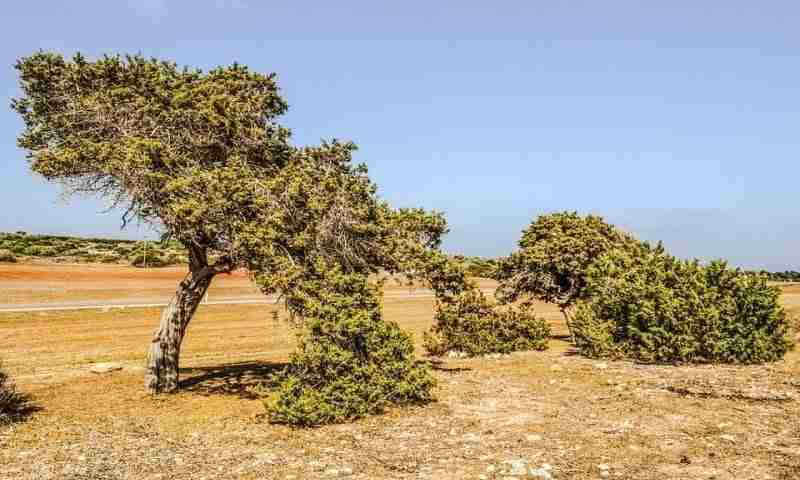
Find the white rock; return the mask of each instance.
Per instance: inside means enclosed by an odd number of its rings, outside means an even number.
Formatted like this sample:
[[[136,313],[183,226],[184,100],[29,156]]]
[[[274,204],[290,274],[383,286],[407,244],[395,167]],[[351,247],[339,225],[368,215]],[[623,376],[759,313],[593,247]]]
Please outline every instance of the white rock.
[[[464,442],[475,443],[481,442],[480,441],[480,437],[477,435],[473,433],[466,433],[468,434],[464,434],[462,438]]]
[[[551,471],[553,467],[549,464],[547,463],[543,463],[541,466],[542,469],[549,471]]]
[[[325,470],[324,475],[331,477],[344,477],[349,476],[353,474],[353,470],[348,467],[344,467],[340,468],[334,468]]]
[[[736,438],[732,435],[726,435],[728,434],[724,435],[720,435],[720,439],[733,443],[735,443],[736,442]]]
[[[448,358],[465,358],[468,356],[467,353],[459,351],[450,351],[446,354]]]
[[[92,365],[89,369],[92,373],[100,374],[104,374],[109,373],[115,371],[122,370],[123,367],[118,363],[110,362],[105,363],[97,363]]]
[[[599,466],[598,464],[598,469],[602,471],[604,470],[606,471],[610,469],[610,466],[607,464],[600,464]]]
[[[544,438],[540,435],[536,434],[530,434],[525,436],[526,440],[527,441],[533,443],[539,442]]]
[[[503,463],[506,468],[504,468],[505,472],[510,475],[525,475],[527,472],[527,461],[520,459],[515,460],[510,460],[503,462]]]
[[[600,369],[603,370],[608,368],[608,367],[607,363],[601,362],[602,363],[598,363],[594,364],[594,368]]]
[[[543,480],[551,480],[553,479],[552,475],[548,469],[542,468],[534,469],[532,468],[529,473],[530,477]]]

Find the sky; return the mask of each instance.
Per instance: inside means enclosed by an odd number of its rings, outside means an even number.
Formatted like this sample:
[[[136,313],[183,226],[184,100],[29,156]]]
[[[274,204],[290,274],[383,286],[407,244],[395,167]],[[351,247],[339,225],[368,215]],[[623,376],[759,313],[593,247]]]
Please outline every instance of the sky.
[[[302,146],[337,137],[358,143],[357,161],[366,163],[382,197],[395,206],[418,206],[444,212],[452,229],[443,246],[447,251],[484,256],[506,255],[514,249],[521,232],[538,214],[566,210],[597,214],[646,240],[661,240],[675,255],[705,259],[724,258],[743,268],[800,269],[800,210],[797,199],[800,163],[800,2],[787,0],[753,1],[517,1],[471,2],[467,1],[329,2],[232,0],[50,1],[6,2],[0,21],[0,93],[7,105],[19,92],[15,60],[41,49],[71,55],[79,51],[91,58],[107,53],[140,53],[203,69],[239,62],[261,72],[275,72],[291,111],[280,120],[293,131],[293,142]],[[119,215],[92,199],[64,199],[58,188],[29,173],[25,152],[15,146],[22,121],[6,106],[0,111],[0,230],[136,238],[149,234],[135,227],[120,231]]]

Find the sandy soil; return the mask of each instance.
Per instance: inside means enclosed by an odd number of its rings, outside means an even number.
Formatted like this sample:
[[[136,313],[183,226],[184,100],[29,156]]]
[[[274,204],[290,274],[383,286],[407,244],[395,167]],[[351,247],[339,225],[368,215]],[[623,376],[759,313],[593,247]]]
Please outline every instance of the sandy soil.
[[[398,409],[351,424],[304,430],[266,423],[257,390],[265,374],[278,368],[293,349],[294,336],[281,311],[276,322],[272,306],[202,306],[190,328],[183,355],[183,393],[154,399],[142,393],[143,355],[158,318],[158,309],[0,314],[0,356],[22,390],[31,395],[37,410],[24,422],[0,429],[0,479],[305,479],[328,478],[389,479],[547,478],[568,479],[800,479],[800,354],[794,351],[781,362],[763,366],[653,366],[622,362],[599,362],[577,356],[563,337],[565,330],[556,310],[542,305],[539,311],[557,328],[549,350],[493,358],[436,360],[437,402],[425,406]],[[13,284],[14,297],[29,303],[25,285],[35,297],[49,284],[61,300],[114,291],[136,296],[149,290],[170,293],[181,273],[180,269],[143,271],[121,267],[65,267],[51,272],[18,265],[11,269],[0,268],[0,293]],[[419,338],[432,321],[433,301],[427,298],[385,299],[385,315]],[[800,314],[800,285],[787,288],[782,300],[793,314]],[[101,375],[89,373],[90,364],[103,361],[120,362],[122,371]],[[244,275],[224,279],[214,288],[250,288]]]

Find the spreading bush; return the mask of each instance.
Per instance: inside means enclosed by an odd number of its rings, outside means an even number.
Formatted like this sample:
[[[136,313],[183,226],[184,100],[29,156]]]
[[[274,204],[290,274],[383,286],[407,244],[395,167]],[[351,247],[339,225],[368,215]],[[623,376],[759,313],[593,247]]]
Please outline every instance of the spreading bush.
[[[454,301],[441,303],[436,314],[434,327],[425,334],[424,345],[429,354],[441,355],[449,351],[459,351],[471,356],[527,350],[546,350],[551,328],[545,321],[534,316],[526,310],[510,307],[501,308],[491,303],[479,289],[469,289]]]
[[[12,263],[16,263],[17,259],[15,255],[11,251],[7,250],[0,250],[0,262]]]
[[[379,288],[368,283],[366,274],[347,274],[334,270],[304,283],[292,292],[291,306],[302,313],[307,330],[280,379],[278,390],[264,403],[273,422],[305,426],[338,423],[382,412],[389,405],[415,404],[429,401],[435,381],[425,365],[414,362],[412,339],[394,323],[382,320],[379,303]]]
[[[20,414],[25,403],[25,398],[18,392],[6,373],[2,370],[2,365],[0,365],[0,425],[9,423],[17,418]]]
[[[584,354],[593,357],[628,357],[649,362],[697,361],[755,363],[778,360],[792,347],[790,324],[779,302],[780,289],[768,285],[765,277],[746,273],[728,267],[725,262],[715,261],[708,265],[677,259],[665,253],[662,248],[643,245],[634,251],[613,251],[604,255],[590,267],[587,273],[587,290],[590,298],[580,303],[573,318],[573,332],[577,348]]]

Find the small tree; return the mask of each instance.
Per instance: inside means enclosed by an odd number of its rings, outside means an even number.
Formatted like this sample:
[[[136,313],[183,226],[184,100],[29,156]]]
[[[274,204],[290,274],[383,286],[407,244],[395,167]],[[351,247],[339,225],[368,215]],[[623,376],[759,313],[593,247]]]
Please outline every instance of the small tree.
[[[574,212],[563,212],[539,216],[524,232],[519,242],[519,249],[501,262],[497,276],[500,283],[497,292],[498,299],[506,303],[518,301],[529,303],[535,299],[558,305],[571,332],[570,310],[575,302],[586,297],[586,274],[588,267],[601,255],[616,248],[626,248],[637,243],[632,237],[604,221],[601,217],[592,215],[581,216]]]

